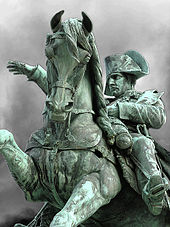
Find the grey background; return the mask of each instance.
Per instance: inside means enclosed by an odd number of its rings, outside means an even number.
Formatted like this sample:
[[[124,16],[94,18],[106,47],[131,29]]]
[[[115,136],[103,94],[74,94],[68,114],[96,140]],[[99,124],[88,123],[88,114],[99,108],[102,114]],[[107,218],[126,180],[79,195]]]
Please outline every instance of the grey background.
[[[170,150],[170,135],[169,131],[170,121],[170,104],[169,100],[170,96],[170,81],[169,77],[170,69],[170,48],[169,44],[170,34],[170,0],[68,0],[10,0],[6,1],[0,0],[0,128],[5,128],[13,133],[18,144],[23,149],[31,133],[42,126],[42,119],[41,114],[45,97],[41,90],[33,82],[28,82],[24,76],[14,76],[7,71],[6,67],[8,60],[19,60],[33,65],[40,64],[45,68],[45,60],[44,49],[46,34],[50,31],[49,22],[52,16],[58,11],[64,9],[65,13],[62,20],[72,17],[81,17],[81,11],[85,11],[92,20],[94,27],[93,31],[95,35],[102,63],[103,73],[105,76],[103,60],[107,55],[124,52],[127,50],[132,49],[139,51],[146,59],[149,63],[151,74],[139,80],[137,84],[137,89],[142,91],[148,89],[157,89],[165,92],[163,99],[166,107],[167,117],[167,123],[160,130],[152,130],[152,135],[163,145]],[[35,204],[25,201],[23,194],[12,178],[8,170],[7,165],[2,156],[0,156],[0,225],[4,227],[10,226],[9,220],[14,219],[19,216],[23,217],[27,217],[33,214],[32,209],[37,210],[41,204]]]

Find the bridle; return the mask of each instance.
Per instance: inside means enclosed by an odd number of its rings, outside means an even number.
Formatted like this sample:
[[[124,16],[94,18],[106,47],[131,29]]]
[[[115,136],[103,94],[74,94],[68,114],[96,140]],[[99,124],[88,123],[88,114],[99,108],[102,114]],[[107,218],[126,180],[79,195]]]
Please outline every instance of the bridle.
[[[86,66],[88,63],[86,64],[82,61],[84,60],[83,58],[80,62],[78,58],[78,62],[76,66],[73,70],[72,74],[68,76],[74,77],[76,78],[76,84],[72,85],[65,80],[58,80],[51,85],[50,88],[48,96],[52,95],[51,94],[52,89],[55,88],[55,89],[60,88],[68,89],[70,90],[72,94],[73,105],[74,107],[74,100],[79,87],[84,76],[86,70]],[[65,135],[70,141],[74,141],[74,138],[69,129],[70,125],[71,119],[72,114],[89,113],[94,114],[94,112],[93,110],[81,109],[75,109],[73,106],[73,109],[68,113],[67,126],[67,130]],[[63,34],[67,36],[71,37],[70,34],[62,32],[58,32],[57,35],[59,34],[59,35]],[[55,38],[59,39],[63,39],[66,37],[59,37],[55,36]],[[53,63],[52,59],[49,59],[53,65],[55,67],[54,63]],[[67,76],[67,79],[68,81],[68,77]]]

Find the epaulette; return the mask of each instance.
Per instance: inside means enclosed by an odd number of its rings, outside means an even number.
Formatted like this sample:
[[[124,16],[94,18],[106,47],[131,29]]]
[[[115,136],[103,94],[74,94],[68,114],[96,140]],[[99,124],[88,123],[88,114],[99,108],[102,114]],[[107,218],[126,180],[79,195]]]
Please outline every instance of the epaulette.
[[[160,92],[160,93],[156,90],[148,90],[144,92],[143,92],[139,98],[137,102],[138,103],[152,104],[156,104],[154,103],[158,102],[159,98],[160,100],[161,98],[164,93],[165,92]]]

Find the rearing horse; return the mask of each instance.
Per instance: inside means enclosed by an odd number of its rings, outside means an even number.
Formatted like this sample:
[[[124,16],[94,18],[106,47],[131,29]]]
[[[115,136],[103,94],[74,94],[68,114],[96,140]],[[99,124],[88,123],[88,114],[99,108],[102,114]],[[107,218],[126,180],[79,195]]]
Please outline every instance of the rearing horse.
[[[0,130],[0,151],[6,159],[10,170],[19,185],[25,193],[26,199],[32,201],[47,201],[41,216],[41,227],[56,227],[97,226],[114,227],[136,226],[155,227],[164,226],[165,220],[164,214],[155,217],[149,213],[141,198],[137,194],[123,179],[120,173],[121,183],[115,165],[115,158],[110,148],[102,137],[102,130],[105,138],[109,144],[114,144],[114,132],[107,116],[102,89],[101,71],[98,54],[92,32],[92,24],[89,18],[82,12],[83,20],[71,19],[61,23],[62,10],[51,19],[52,35],[48,35],[45,50],[47,58],[47,72],[40,66],[33,67],[19,62],[10,62],[8,68],[15,74],[23,74],[27,75],[29,80],[35,81],[47,96],[44,114],[44,127],[33,134],[28,142],[26,152],[24,152],[19,148],[14,139],[12,134],[6,130]],[[31,223],[27,226],[36,226],[36,221]],[[121,172],[118,164],[117,169]],[[117,159],[121,158],[117,154]],[[15,226],[24,226],[18,224]]]
[[[30,139],[25,153],[18,147],[13,138],[12,134],[7,131],[2,130],[0,136],[1,148],[1,152],[7,161],[11,172],[22,189],[25,193],[27,199],[33,201],[48,201],[51,217],[44,212],[44,218],[42,217],[42,226],[58,227],[65,226],[70,227],[79,225],[91,216],[102,206],[109,203],[118,193],[121,189],[121,183],[116,169],[114,166],[115,161],[114,156],[110,149],[102,137],[102,132],[96,121],[100,124],[107,138],[112,142],[112,128],[106,113],[104,99],[102,93],[102,86],[101,73],[98,55],[93,36],[91,32],[92,28],[91,20],[83,13],[83,20],[82,22],[77,19],[70,19],[62,23],[60,19],[63,12],[63,10],[54,16],[51,21],[52,35],[48,35],[45,52],[47,57],[47,73],[39,66],[33,69],[29,79],[35,80],[37,83],[47,95],[46,104],[44,115],[45,124],[44,128],[34,133]],[[22,64],[15,62],[11,62],[9,67],[15,74],[22,73]]]

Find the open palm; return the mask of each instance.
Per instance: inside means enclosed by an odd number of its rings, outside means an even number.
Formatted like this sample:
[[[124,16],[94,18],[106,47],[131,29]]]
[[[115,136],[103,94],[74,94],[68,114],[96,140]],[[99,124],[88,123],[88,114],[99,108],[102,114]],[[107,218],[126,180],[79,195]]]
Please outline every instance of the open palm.
[[[21,62],[15,61],[9,61],[7,67],[9,71],[10,72],[11,72],[15,75],[24,75],[28,76],[28,77],[32,75],[36,69],[36,66],[31,66],[27,64]]]

